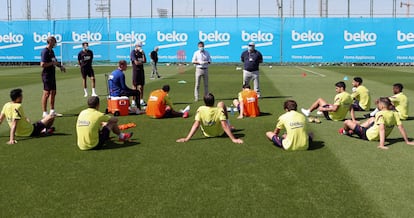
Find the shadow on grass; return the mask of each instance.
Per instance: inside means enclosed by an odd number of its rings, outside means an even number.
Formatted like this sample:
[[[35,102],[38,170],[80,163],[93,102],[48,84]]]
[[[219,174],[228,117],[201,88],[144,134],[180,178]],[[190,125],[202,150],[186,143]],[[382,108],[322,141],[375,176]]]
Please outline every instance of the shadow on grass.
[[[414,117],[408,117],[406,120],[408,121],[409,120],[414,120]]]
[[[395,143],[404,142],[405,144],[405,140],[402,138],[394,138],[392,139],[386,139],[386,145],[384,146],[389,146],[395,144]],[[409,141],[412,141],[412,138],[408,138]]]
[[[34,136],[29,136],[25,137],[23,136],[19,136],[15,137],[18,138],[15,140],[19,141],[23,141],[39,138],[48,138],[56,136],[68,136],[73,134],[61,133],[54,133],[51,135]],[[10,138],[9,135],[3,135],[1,136],[0,137],[1,138],[5,138],[9,139]]]
[[[69,114],[71,113],[67,114],[62,114],[62,116],[59,117],[75,117],[76,117],[80,114],[79,113]],[[56,118],[60,118],[58,117],[56,117]]]
[[[323,141],[312,141],[314,142],[310,143],[308,150],[315,150],[323,148],[325,145]]]
[[[260,116],[269,116],[273,114],[266,112],[260,112]]]
[[[110,140],[108,140],[105,144],[97,149],[95,150],[100,150],[115,149],[124,148],[134,146],[140,144],[139,142],[133,141],[129,141],[122,143],[115,143],[114,141]]]
[[[260,99],[270,99],[285,98],[290,98],[293,96],[261,96]],[[234,98],[217,98],[216,101],[225,100],[230,100],[237,99],[237,97],[232,97]]]

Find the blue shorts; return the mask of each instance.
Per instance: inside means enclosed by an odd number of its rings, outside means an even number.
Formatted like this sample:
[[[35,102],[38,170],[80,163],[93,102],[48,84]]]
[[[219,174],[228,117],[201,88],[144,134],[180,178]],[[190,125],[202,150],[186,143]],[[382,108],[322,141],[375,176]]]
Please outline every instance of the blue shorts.
[[[284,149],[283,144],[282,145],[283,138],[281,138],[276,135],[275,134],[272,138],[272,142],[275,143],[273,144],[282,149]]]

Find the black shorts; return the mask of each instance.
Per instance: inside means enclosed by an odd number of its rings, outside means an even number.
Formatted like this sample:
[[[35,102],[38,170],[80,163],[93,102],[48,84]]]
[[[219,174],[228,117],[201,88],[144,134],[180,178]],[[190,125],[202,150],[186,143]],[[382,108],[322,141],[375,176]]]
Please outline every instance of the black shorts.
[[[98,149],[102,148],[102,147],[106,141],[110,139],[110,132],[109,127],[108,129],[105,125],[99,132],[99,141],[97,145],[92,149]]]
[[[138,67],[135,69],[133,69],[132,74],[132,82],[134,86],[137,86],[141,85],[141,86],[145,85],[145,76],[144,69],[142,69]]]
[[[330,115],[329,117],[329,112],[327,111],[322,111],[324,116],[327,120],[331,120]],[[323,105],[323,108],[327,108],[331,106],[328,104],[327,105]]]
[[[362,108],[361,107],[359,104],[359,101],[355,100],[353,104],[352,105],[352,109],[353,107],[354,111],[366,111]]]
[[[93,68],[81,67],[81,74],[83,79],[86,79],[86,77],[94,77],[95,75],[94,76],[94,72]]]
[[[34,127],[32,132],[30,136],[35,137],[40,136],[41,132],[46,128],[45,124],[44,124],[40,121],[37,122],[32,124],[33,126]]]
[[[366,140],[368,140],[366,134],[367,128],[363,127],[358,124],[357,124],[354,129],[355,130],[353,130],[355,134],[359,136],[359,138]]]
[[[42,77],[43,87],[44,85],[43,90],[47,91],[56,90],[56,80],[55,76],[52,76],[48,74],[43,74]]]

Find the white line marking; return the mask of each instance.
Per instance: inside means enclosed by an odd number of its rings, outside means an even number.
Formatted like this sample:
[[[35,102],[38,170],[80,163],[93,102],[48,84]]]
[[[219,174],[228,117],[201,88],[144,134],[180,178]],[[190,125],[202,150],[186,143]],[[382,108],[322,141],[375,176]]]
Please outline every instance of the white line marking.
[[[101,44],[101,42],[94,42],[92,43],[88,43],[88,46],[91,47],[92,46]],[[82,47],[81,43],[80,45],[77,45],[73,46],[73,49],[77,49],[82,48]]]
[[[273,45],[273,42],[265,42],[263,43],[259,43],[255,44],[255,47],[261,47]],[[248,47],[248,45],[245,45],[241,47],[243,49],[247,49]]]
[[[397,49],[402,49],[413,48],[414,46],[414,44],[406,44],[408,45],[403,45],[397,46]]]
[[[42,49],[46,47],[46,45],[42,45],[38,46],[36,46],[35,45],[34,50],[37,50]],[[58,43],[57,42],[56,47],[61,46],[62,43]]]
[[[16,43],[18,44],[13,44],[1,46],[0,45],[0,49],[5,49],[17,47],[23,46],[23,43]]]
[[[158,46],[159,49],[167,48],[176,47],[183,46],[187,45],[187,42],[182,42],[180,43],[175,43],[171,44],[163,45]]]
[[[205,48],[219,47],[228,45],[231,43],[227,42],[223,42],[221,43],[217,43],[206,45],[205,44]]]
[[[323,45],[323,42],[315,42],[313,43],[302,44],[296,45],[292,45],[291,47],[292,49],[303,48],[310,47],[319,46]]]
[[[350,49],[364,47],[375,46],[376,44],[376,42],[368,42],[370,43],[365,43],[350,45],[344,46],[344,49]]]
[[[304,71],[317,75],[322,77],[326,77],[326,75],[313,71],[306,69],[301,67],[295,66],[297,68]]]

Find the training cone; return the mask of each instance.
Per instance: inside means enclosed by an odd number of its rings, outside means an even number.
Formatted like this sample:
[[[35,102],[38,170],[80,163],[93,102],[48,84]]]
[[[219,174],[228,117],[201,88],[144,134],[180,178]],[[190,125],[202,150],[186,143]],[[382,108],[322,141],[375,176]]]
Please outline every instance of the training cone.
[[[347,79],[348,81],[348,77],[346,76],[342,79],[346,81]]]
[[[308,75],[306,73],[302,73],[302,77],[306,77]]]

